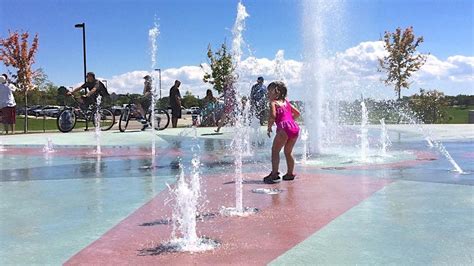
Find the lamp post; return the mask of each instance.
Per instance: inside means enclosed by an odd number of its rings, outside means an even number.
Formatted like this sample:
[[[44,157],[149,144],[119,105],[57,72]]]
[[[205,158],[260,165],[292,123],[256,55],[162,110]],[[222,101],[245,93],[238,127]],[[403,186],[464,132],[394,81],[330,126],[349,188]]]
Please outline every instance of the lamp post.
[[[82,28],[83,38],[83,50],[84,72],[84,82],[86,82],[86,72],[87,74],[86,67],[86,48],[85,31],[85,23],[81,23],[79,24],[75,24],[75,28]]]
[[[105,84],[106,89],[108,89],[108,84],[107,80],[102,80],[103,84],[104,82]]]

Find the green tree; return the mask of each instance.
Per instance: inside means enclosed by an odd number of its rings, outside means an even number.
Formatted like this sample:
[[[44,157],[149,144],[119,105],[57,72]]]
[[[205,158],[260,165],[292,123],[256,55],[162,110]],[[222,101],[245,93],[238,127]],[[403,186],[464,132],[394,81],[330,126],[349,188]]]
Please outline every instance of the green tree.
[[[427,90],[420,89],[420,93],[412,96],[409,101],[409,105],[412,110],[417,114],[419,119],[420,119],[425,123],[439,123],[444,122],[447,116],[446,109],[448,105],[448,101],[443,92],[435,90]]]
[[[169,97],[167,96],[163,97],[162,98],[157,100],[156,108],[157,106],[157,108],[166,109],[170,106],[169,101]]]
[[[58,90],[57,92],[58,87],[56,86],[49,80],[47,75],[42,68],[38,68],[35,72],[32,83],[33,83],[33,89],[29,91],[30,104],[35,105],[58,105]]]
[[[195,106],[199,106],[199,99],[194,96],[190,91],[186,91],[186,92],[183,98],[182,99],[182,104],[185,108],[189,108]]]
[[[231,75],[232,77],[235,67],[233,66],[232,57],[228,51],[225,43],[223,43],[220,48],[217,52],[213,52],[209,44],[207,54],[211,70],[211,74],[206,72],[203,78],[203,82],[212,84],[214,89],[219,93],[223,92],[226,80],[228,80]],[[203,68],[202,64],[200,68]]]
[[[413,32],[413,27],[408,27],[403,32],[401,28],[397,28],[393,33],[386,31],[383,37],[384,47],[388,54],[384,57],[378,59],[379,63],[379,72],[387,72],[387,77],[383,80],[386,85],[394,86],[394,88],[399,100],[401,99],[401,88],[409,88],[409,80],[412,74],[420,69],[426,61],[428,55],[417,53],[416,49],[423,41],[423,37],[416,38]]]
[[[12,75],[14,84],[21,90],[24,92],[25,100],[25,110],[28,103],[28,94],[27,92],[33,88],[32,80],[35,73],[32,69],[32,66],[35,62],[35,57],[38,47],[38,36],[37,34],[29,44],[29,33],[25,32],[21,33],[9,31],[9,36],[6,38],[0,38],[0,60],[8,67],[16,68],[16,73]],[[25,111],[25,119],[24,132],[27,133],[27,115]]]

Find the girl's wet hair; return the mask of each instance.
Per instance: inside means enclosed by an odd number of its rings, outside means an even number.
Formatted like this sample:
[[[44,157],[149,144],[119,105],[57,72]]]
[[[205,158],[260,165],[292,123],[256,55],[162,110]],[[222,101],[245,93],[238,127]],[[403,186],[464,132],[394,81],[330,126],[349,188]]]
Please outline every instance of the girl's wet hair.
[[[285,100],[287,95],[287,88],[285,84],[283,82],[279,81],[273,81],[275,82],[271,82],[268,86],[268,90],[273,89],[275,89],[277,93],[277,95],[276,99],[279,100]]]

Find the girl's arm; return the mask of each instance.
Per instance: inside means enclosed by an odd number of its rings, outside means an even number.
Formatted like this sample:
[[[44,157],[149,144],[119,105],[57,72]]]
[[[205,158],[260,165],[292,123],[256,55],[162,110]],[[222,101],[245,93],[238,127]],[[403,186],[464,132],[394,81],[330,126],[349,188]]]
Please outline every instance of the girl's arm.
[[[276,116],[276,112],[275,103],[274,101],[270,101],[269,106],[270,112],[268,122],[267,134],[270,138],[270,134],[272,131],[272,127],[275,121]]]
[[[292,115],[293,113],[293,118],[296,119],[301,115],[300,111],[295,107],[291,104],[290,104]]]

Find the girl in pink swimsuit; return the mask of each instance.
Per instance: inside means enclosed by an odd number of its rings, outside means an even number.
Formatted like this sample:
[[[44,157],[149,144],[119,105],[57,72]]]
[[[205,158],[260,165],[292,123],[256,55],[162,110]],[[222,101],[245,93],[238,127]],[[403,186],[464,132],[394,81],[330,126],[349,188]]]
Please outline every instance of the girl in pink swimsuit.
[[[283,176],[283,180],[294,180],[295,176],[293,172],[294,168],[294,159],[292,155],[292,151],[299,134],[299,126],[294,120],[300,116],[300,112],[286,99],[287,91],[286,85],[282,82],[279,81],[273,82],[268,85],[268,95],[270,102],[270,115],[268,125],[268,135],[270,138],[273,123],[275,123],[277,127],[276,134],[273,142],[272,151],[272,172],[262,180],[268,184],[273,184],[280,180],[279,172],[278,171],[280,159],[279,154],[283,146],[288,169],[286,174]]]

